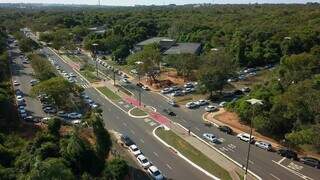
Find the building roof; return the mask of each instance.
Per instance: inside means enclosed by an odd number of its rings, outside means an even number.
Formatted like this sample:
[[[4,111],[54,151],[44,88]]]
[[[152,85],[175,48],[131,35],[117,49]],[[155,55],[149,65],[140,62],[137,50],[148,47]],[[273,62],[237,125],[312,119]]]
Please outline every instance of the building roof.
[[[167,41],[174,42],[174,40],[167,37],[155,37],[148,39],[141,42],[136,45],[141,46],[149,45],[155,43],[160,43],[162,41]]]
[[[201,47],[201,43],[177,43],[177,44],[171,47],[163,53],[167,55],[174,54],[195,54],[199,52],[197,51],[199,51]]]

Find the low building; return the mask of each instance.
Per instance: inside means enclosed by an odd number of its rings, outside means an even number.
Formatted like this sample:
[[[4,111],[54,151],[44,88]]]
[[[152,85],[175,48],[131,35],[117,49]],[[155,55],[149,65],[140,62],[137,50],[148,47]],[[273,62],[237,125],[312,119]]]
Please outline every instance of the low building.
[[[165,37],[154,37],[149,39],[148,39],[141,42],[137,44],[136,44],[134,49],[135,51],[139,51],[143,49],[144,46],[154,44],[159,44],[161,51],[165,50],[169,48],[173,45],[175,44],[175,40]]]
[[[178,54],[194,54],[199,55],[201,50],[201,43],[176,43],[176,44],[172,46],[163,53],[163,54],[167,55]]]

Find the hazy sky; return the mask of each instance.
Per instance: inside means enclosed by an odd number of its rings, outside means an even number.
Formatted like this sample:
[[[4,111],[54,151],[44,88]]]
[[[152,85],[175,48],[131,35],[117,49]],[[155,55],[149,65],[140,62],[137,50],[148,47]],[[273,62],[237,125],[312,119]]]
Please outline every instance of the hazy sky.
[[[316,2],[320,2],[320,0],[100,0],[102,5],[123,5],[128,6],[138,4],[148,5],[153,4],[159,5],[168,4],[182,4],[201,3],[213,3],[211,2],[222,4],[231,3],[229,4],[246,3],[297,3]],[[0,0],[0,3],[49,3],[68,4],[98,4],[98,0]]]

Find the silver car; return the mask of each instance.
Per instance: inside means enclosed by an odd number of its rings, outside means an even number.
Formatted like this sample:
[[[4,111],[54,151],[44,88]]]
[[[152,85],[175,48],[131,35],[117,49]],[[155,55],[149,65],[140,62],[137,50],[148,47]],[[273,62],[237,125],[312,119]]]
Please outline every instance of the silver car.
[[[270,151],[272,149],[272,145],[270,143],[262,141],[256,141],[255,144],[257,147]]]

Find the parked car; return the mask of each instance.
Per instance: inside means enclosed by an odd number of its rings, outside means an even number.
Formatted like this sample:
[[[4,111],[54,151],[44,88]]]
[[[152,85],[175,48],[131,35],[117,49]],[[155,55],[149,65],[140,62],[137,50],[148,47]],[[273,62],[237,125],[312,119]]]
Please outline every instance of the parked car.
[[[137,159],[141,166],[145,169],[147,169],[151,164],[146,157],[142,154],[141,154],[137,156]]]
[[[179,91],[175,91],[170,95],[174,97],[179,96],[183,96],[184,95],[182,91],[178,90]]]
[[[212,112],[217,111],[220,109],[216,106],[212,105],[208,105],[205,109],[206,112]]]
[[[167,114],[168,115],[172,116],[176,116],[176,115],[172,110],[168,109],[163,109],[163,112]]]
[[[238,138],[243,141],[253,143],[255,138],[254,136],[251,136],[251,141],[250,138],[250,134],[245,133],[241,133],[237,135]]]
[[[133,74],[138,74],[137,70],[136,69],[132,69],[130,72]]]
[[[218,128],[219,130],[228,134],[232,134],[233,132],[233,131],[230,127],[226,126],[219,126]]]
[[[236,89],[238,90],[234,90],[233,93],[235,96],[240,96],[244,94],[243,91]]]
[[[188,102],[185,106],[190,109],[198,107],[198,105],[194,102]]]
[[[278,154],[279,154],[284,157],[286,157],[290,159],[298,160],[298,158],[297,153],[289,149],[285,148],[281,149],[278,150]]]
[[[153,166],[150,166],[147,171],[148,171],[148,172],[153,179],[158,180],[163,180],[164,178],[164,177],[160,171],[159,171],[157,167]]]
[[[53,114],[57,112],[57,111],[54,107],[50,106],[45,106],[43,109],[44,112],[47,113]]]
[[[94,109],[100,106],[98,104],[93,102],[94,103],[90,103],[89,105],[91,109]]]
[[[189,82],[185,84],[184,87],[185,88],[194,88],[194,84],[190,82]]]
[[[25,102],[25,98],[24,100],[23,96],[19,95],[17,95],[16,98],[17,101],[21,101]]]
[[[172,92],[173,90],[169,88],[165,88],[162,90],[161,91],[162,94],[167,94]]]
[[[32,80],[30,80],[30,85],[33,86],[37,84],[38,82],[38,80],[34,79]]]
[[[262,141],[256,141],[255,144],[256,146],[265,150],[271,151],[272,149],[272,145],[270,143]]]
[[[183,94],[188,94],[193,92],[196,90],[193,88],[186,88],[183,90],[182,91]]]
[[[177,107],[179,105],[173,100],[168,100],[168,104],[169,104],[174,107]]]
[[[21,84],[19,82],[15,80],[13,83],[14,86],[19,86]]]
[[[230,83],[231,82],[235,82],[239,79],[235,77],[234,78],[230,78],[226,81]]]
[[[68,118],[73,119],[78,119],[82,118],[82,114],[75,112],[70,113],[68,114]]]
[[[30,115],[31,116],[28,116],[24,118],[23,119],[27,122],[37,122],[37,121],[34,117]]]
[[[219,107],[224,107],[227,102],[225,101],[223,101],[219,103]]]
[[[143,87],[144,85],[140,82],[139,81],[136,85],[139,87]]]
[[[136,156],[140,155],[141,153],[140,149],[134,144],[133,144],[129,146],[129,149],[132,154]]]
[[[134,143],[129,137],[125,135],[121,135],[121,138],[120,138],[123,143],[127,146],[130,146],[134,144]]]
[[[201,99],[195,102],[195,104],[197,104],[199,106],[208,105],[209,103],[209,101],[207,100],[203,100]]]
[[[68,114],[64,111],[58,111],[57,114],[58,117],[67,118],[68,116]]]
[[[69,77],[71,77],[75,78],[77,76],[75,74],[71,73],[69,73]]]
[[[126,78],[122,78],[120,81],[124,83],[129,83],[131,82],[127,79]]]
[[[302,157],[300,158],[300,162],[302,162],[304,164],[320,169],[320,161],[318,159],[310,157]]]
[[[203,138],[213,143],[215,143],[219,141],[217,137],[213,134],[209,133],[204,133],[203,136]]]
[[[141,87],[143,90],[149,91],[150,89],[148,86],[144,85]]]
[[[245,88],[241,88],[241,91],[245,93],[247,93],[251,91],[252,90],[248,87],[243,87]]]

